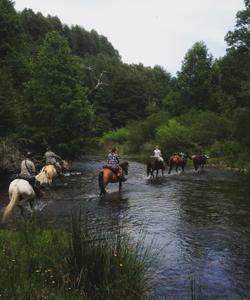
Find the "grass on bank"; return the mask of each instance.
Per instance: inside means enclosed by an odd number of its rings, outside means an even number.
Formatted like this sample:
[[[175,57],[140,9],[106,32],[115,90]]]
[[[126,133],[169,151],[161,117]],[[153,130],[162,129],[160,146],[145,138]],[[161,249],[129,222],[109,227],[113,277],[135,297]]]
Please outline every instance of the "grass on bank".
[[[0,258],[1,269],[0,274],[0,299],[108,299],[146,299],[150,288],[150,282],[147,272],[149,265],[149,254],[138,242],[135,246],[128,238],[118,234],[97,233],[85,226],[81,226],[79,221],[73,220],[70,232],[60,229],[51,229],[45,228],[33,221],[29,221],[18,224],[17,229],[12,231],[0,230],[0,241],[1,245]]]

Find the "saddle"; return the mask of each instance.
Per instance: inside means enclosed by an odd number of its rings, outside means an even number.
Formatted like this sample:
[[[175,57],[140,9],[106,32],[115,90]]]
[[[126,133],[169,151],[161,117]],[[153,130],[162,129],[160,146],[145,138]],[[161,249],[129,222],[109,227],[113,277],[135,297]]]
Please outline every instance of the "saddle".
[[[62,174],[63,173],[62,166],[59,167],[58,165],[51,163],[46,163],[45,166],[48,165],[46,166],[50,165],[55,167],[53,168],[55,168],[58,175]]]
[[[121,168],[114,168],[111,166],[105,165],[104,164],[103,169],[108,169],[112,171],[117,178],[119,181],[119,179],[123,181],[127,181],[126,180],[123,175],[123,174],[120,169]]]

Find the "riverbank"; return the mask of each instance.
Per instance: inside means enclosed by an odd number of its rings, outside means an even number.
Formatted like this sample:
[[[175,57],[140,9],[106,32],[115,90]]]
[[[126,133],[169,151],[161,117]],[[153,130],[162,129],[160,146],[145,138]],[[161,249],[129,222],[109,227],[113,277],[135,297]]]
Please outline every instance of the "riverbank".
[[[134,245],[129,238],[118,234],[96,233],[86,223],[83,227],[78,220],[73,219],[71,230],[48,228],[43,226],[32,220],[15,224],[15,229],[9,230],[0,230],[0,241],[2,248],[0,255],[1,270],[0,275],[0,299],[6,299],[98,299],[146,299],[149,291],[149,280],[146,274],[149,263],[149,258],[141,245]]]

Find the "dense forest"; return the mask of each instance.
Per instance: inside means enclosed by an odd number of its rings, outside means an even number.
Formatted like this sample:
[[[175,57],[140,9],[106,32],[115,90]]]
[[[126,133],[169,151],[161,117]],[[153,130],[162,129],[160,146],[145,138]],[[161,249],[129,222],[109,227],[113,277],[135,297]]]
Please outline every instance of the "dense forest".
[[[64,157],[73,158],[104,145],[118,144],[123,151],[134,153],[150,153],[155,143],[159,144],[166,156],[175,151],[186,151],[193,153],[200,151],[206,152],[209,156],[229,165],[250,168],[250,0],[245,0],[245,9],[237,13],[235,28],[224,36],[228,46],[225,56],[215,60],[203,41],[197,41],[186,53],[180,70],[175,77],[160,66],[146,67],[142,65],[129,65],[122,62],[119,53],[105,37],[92,30],[90,32],[79,26],[66,26],[56,17],[44,16],[29,9],[17,12],[12,1],[0,0],[0,151],[0,169],[10,168],[19,154],[28,149],[41,154],[49,144]]]

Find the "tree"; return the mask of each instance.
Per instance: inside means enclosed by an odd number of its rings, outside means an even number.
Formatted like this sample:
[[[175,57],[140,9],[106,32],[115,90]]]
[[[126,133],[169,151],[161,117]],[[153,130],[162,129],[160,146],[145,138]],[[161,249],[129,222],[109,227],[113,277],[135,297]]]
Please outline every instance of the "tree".
[[[212,55],[209,54],[207,48],[203,42],[197,42],[187,53],[182,64],[181,71],[177,73],[178,79],[177,85],[179,90],[180,96],[179,104],[185,108],[189,108],[208,109],[211,104],[211,90],[212,68]]]
[[[229,31],[226,36],[225,39],[229,45],[229,49],[234,50],[246,51],[249,52],[250,50],[250,1],[248,0],[244,0],[246,9],[238,12],[236,16],[236,23],[235,30],[233,31]]]
[[[74,152],[79,151],[84,144],[85,138],[89,136],[91,127],[92,113],[92,109],[86,98],[86,90],[83,85],[81,73],[82,72],[81,61],[76,57],[72,55],[67,43],[65,39],[56,32],[51,32],[47,34],[44,42],[40,48],[35,63],[34,61],[33,77],[27,85],[26,92],[27,118],[29,126],[28,132],[30,133],[34,141],[42,145],[49,144],[61,152],[75,154]]]
[[[245,106],[249,106],[249,98],[250,94],[249,90],[250,84],[250,0],[245,0],[246,9],[238,12],[236,16],[236,23],[235,30],[228,32],[225,38],[229,46],[227,55],[222,59],[220,64],[221,70],[221,82],[222,88],[226,95],[228,100],[233,98],[234,104],[232,108],[234,109],[239,106],[243,107]]]
[[[249,148],[250,148],[250,134],[249,136],[250,128],[250,107],[247,107],[243,108],[239,108],[235,111],[234,115],[235,125],[234,136],[236,139],[238,141]]]
[[[17,47],[20,42],[21,36],[21,32],[22,32],[18,16],[13,6],[13,2],[8,0],[0,0],[0,61],[6,58],[6,57],[10,51]]]

